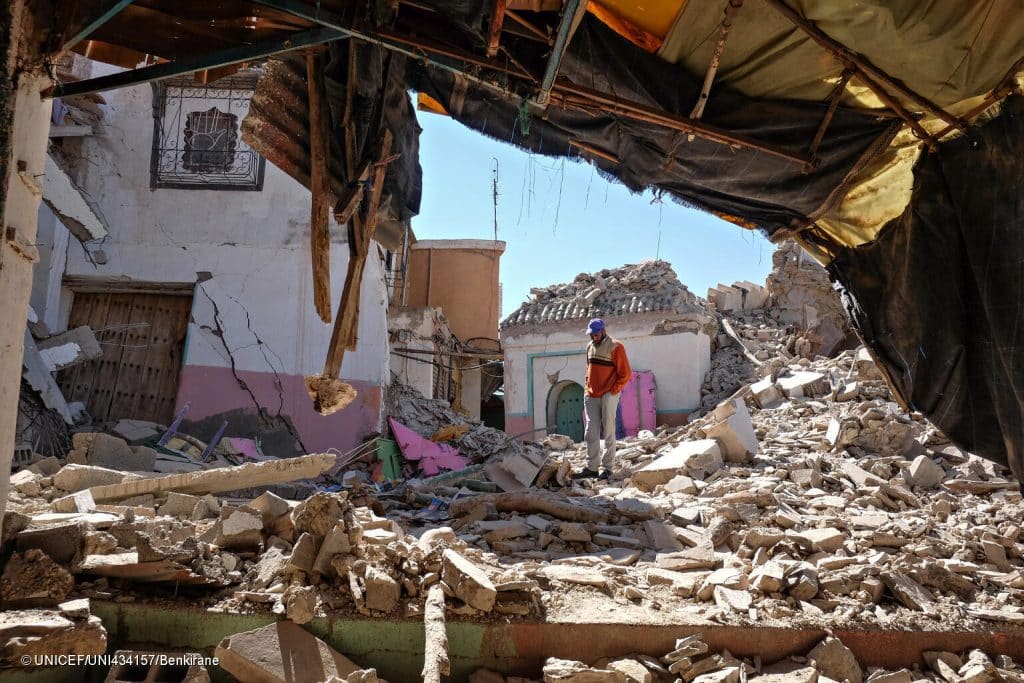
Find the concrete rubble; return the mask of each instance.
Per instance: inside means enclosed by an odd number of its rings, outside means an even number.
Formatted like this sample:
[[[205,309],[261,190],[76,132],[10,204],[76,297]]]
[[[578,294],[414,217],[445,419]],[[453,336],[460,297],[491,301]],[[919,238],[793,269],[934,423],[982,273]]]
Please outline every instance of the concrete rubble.
[[[898,406],[868,355],[853,348],[826,357],[813,351],[828,309],[815,298],[778,297],[806,275],[786,257],[762,307],[725,310],[708,383],[705,410],[685,426],[661,428],[619,441],[617,466],[608,481],[574,479],[585,463],[585,446],[559,438],[527,443],[461,417],[447,406],[394,383],[387,399],[391,416],[425,438],[439,434],[476,463],[464,470],[379,488],[332,456],[320,454],[159,476],[138,466],[148,463],[144,445],[104,434],[76,434],[66,464],[38,462],[13,478],[2,539],[11,556],[0,578],[0,599],[32,610],[58,634],[85,631],[97,648],[97,623],[80,601],[147,602],[169,587],[188,586],[190,602],[216,612],[270,614],[284,621],[221,642],[224,668],[241,680],[283,680],[282,650],[310,647],[337,668],[320,680],[379,680],[349,661],[301,627],[325,615],[425,620],[432,626],[432,677],[439,676],[447,656],[439,624],[460,619],[505,621],[634,610],[638,614],[675,614],[729,626],[981,631],[1024,625],[1024,505],[1019,487],[1002,468],[956,448],[920,415]],[[551,658],[534,675],[545,681],[667,681],[737,683],[759,677],[770,683],[833,681],[983,683],[1024,680],[1019,663],[979,652],[937,654],[914,671],[881,672],[861,665],[837,638],[827,638],[800,658],[767,666],[710,650],[699,637],[689,635],[659,659],[636,653],[598,662]],[[291,498],[265,489],[326,474],[332,477]],[[817,328],[785,320],[798,301],[816,311]],[[495,462],[516,484],[491,479]],[[126,424],[123,433],[147,433],[146,425]]]

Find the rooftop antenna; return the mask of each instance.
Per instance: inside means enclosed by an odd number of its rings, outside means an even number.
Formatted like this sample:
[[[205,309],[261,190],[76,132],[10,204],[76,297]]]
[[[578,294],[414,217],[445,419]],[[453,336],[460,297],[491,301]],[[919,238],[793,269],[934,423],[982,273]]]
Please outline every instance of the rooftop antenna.
[[[498,187],[499,163],[496,157],[492,157],[494,164],[492,172],[493,176],[492,183],[493,222],[494,230],[494,240],[498,241],[498,223],[497,219]]]

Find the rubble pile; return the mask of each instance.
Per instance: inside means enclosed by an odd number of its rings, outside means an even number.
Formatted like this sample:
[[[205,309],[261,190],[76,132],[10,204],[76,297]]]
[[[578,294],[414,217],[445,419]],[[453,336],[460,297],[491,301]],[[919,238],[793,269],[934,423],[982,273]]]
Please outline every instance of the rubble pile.
[[[814,354],[829,355],[847,339],[854,337],[841,299],[831,283],[825,270],[809,256],[791,239],[779,245],[773,256],[773,269],[766,280],[772,306],[780,323],[797,326],[805,335],[809,346],[800,354],[809,357]]]
[[[580,273],[572,282],[531,289],[530,299],[503,321],[502,327],[573,319],[655,311],[668,315],[706,314],[706,302],[694,295],[679,279],[669,263],[661,260],[650,260],[613,269],[606,269],[593,273]]]
[[[937,683],[959,683],[965,681],[1024,681],[1024,665],[1005,654],[992,657],[978,649],[959,654],[942,651],[923,652],[922,661],[912,669],[905,668],[893,671],[862,666],[852,651],[838,638],[828,636],[804,655],[765,665],[759,659],[737,658],[726,649],[714,653],[699,633],[678,639],[673,650],[658,658],[642,654],[600,659],[589,665],[579,661],[549,657],[543,666],[543,683],[656,683],[676,681],[687,683],[739,683],[745,681],[768,683],[814,683],[827,680],[852,683],[910,683],[914,681],[933,681]],[[513,677],[508,678],[487,670],[479,670],[470,677],[471,683],[499,683],[529,680]]]

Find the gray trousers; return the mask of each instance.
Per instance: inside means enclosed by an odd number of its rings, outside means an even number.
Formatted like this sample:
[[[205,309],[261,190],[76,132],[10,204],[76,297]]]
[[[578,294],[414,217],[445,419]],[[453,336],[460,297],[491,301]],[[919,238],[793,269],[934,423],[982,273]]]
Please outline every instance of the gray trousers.
[[[584,408],[587,419],[585,434],[585,441],[587,445],[588,455],[587,468],[597,471],[600,465],[611,471],[616,453],[616,413],[620,395],[608,393],[600,397],[584,396]],[[604,448],[602,453],[599,441],[604,438]]]

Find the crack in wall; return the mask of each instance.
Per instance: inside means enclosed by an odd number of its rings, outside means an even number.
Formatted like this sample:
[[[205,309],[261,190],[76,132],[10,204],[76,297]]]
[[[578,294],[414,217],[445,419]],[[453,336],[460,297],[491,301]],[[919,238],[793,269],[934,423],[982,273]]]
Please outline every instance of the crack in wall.
[[[233,352],[228,345],[225,337],[225,333],[219,305],[200,282],[198,286],[213,307],[213,320],[216,330],[208,325],[196,323],[201,328],[219,339],[227,356],[232,374],[239,387],[248,394],[260,417],[269,424],[273,419],[283,423],[291,436],[304,452],[308,452],[302,440],[289,419],[280,415],[283,407],[283,385],[277,372],[264,353],[264,357],[275,376],[274,386],[278,394],[279,402],[277,413],[272,418],[269,411],[260,402],[246,382],[240,377]],[[249,330],[257,340],[257,344],[262,348],[265,344],[254,331],[249,320],[249,312],[235,299],[229,297],[245,311]]]

